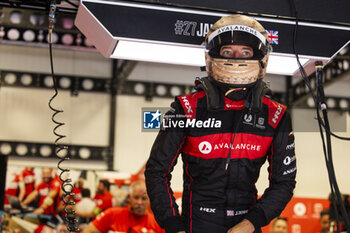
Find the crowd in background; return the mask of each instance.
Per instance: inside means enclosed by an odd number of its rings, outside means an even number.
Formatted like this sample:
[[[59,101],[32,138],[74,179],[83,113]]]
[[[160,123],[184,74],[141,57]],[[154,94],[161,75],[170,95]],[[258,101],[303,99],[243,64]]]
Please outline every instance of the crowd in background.
[[[25,167],[20,172],[11,174],[10,182],[7,181],[5,195],[5,209],[10,210],[10,214],[27,213],[32,213],[40,217],[37,228],[32,232],[39,233],[67,233],[69,232],[63,220],[65,216],[64,205],[62,199],[63,191],[61,186],[62,182],[57,173],[52,168],[41,168],[41,174],[36,174],[32,167]],[[112,194],[111,189],[111,183],[104,179],[100,179],[95,187],[87,187],[85,179],[79,177],[74,184],[73,191],[75,204],[74,209],[76,213],[79,225],[79,231],[83,231],[91,222],[96,222],[95,218],[101,213],[113,207],[120,206],[127,206],[129,197],[127,192],[124,192],[119,189]],[[329,209],[325,209],[320,214],[320,221],[321,233],[327,233],[334,232],[335,226],[331,220],[331,214]],[[271,233],[288,233],[288,223],[287,218],[279,217],[272,222],[271,229]],[[4,227],[4,232],[17,233],[18,231]],[[17,203],[16,199],[20,204],[20,210],[14,211],[19,206],[11,206]],[[141,205],[144,208],[148,209],[148,203]],[[91,189],[95,189],[95,194],[92,196]],[[37,179],[39,175],[41,179],[39,183]],[[85,232],[93,232],[88,230]]]
[[[63,191],[62,187],[62,182],[58,174],[52,168],[41,168],[41,182],[36,182],[38,175],[34,173],[34,169],[30,167],[26,167],[20,172],[15,174],[11,174],[11,181],[6,183],[5,200],[5,208],[9,213],[13,215],[26,213],[29,217],[28,213],[40,216],[38,226],[34,231],[36,233],[44,233],[51,232],[51,227],[56,232],[64,233],[67,230],[63,223],[65,215],[65,205],[62,199]],[[78,178],[74,185],[72,192],[74,195],[75,206],[74,207],[79,224],[80,231],[100,213],[109,208],[117,206],[125,206],[127,203],[127,193],[118,191],[113,196],[110,190],[111,186],[110,182],[103,179],[99,180],[96,187],[87,187],[83,178]],[[94,188],[95,193],[92,197],[90,190]],[[19,202],[21,206],[14,206]]]

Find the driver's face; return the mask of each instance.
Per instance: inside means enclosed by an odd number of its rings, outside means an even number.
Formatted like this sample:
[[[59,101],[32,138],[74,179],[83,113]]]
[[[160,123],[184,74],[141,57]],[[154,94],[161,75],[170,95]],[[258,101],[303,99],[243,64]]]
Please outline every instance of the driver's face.
[[[223,45],[220,49],[220,54],[222,57],[229,58],[249,58],[253,57],[254,53],[252,48],[250,46],[240,45]]]

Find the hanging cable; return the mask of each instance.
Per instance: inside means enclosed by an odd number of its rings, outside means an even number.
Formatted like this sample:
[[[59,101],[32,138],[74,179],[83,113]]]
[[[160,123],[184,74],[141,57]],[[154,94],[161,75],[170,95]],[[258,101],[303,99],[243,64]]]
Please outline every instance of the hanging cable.
[[[309,90],[313,100],[314,100],[317,117],[317,121],[319,126],[323,148],[331,191],[332,205],[334,212],[337,224],[337,232],[339,233],[340,229],[338,208],[336,203],[338,201],[343,220],[345,225],[348,230],[350,229],[350,221],[347,214],[341,195],[337,182],[334,169],[332,152],[331,141],[331,135],[344,140],[350,140],[345,137],[341,137],[336,135],[331,132],[328,119],[327,108],[325,102],[322,76],[323,68],[322,63],[316,63],[316,95],[312,89],[310,82],[303,67],[300,62],[299,57],[296,46],[297,34],[299,22],[298,13],[296,7],[295,0],[290,0],[291,4],[295,18],[295,22],[296,22],[293,33],[293,51],[296,57],[300,72],[305,83]],[[319,112],[319,108],[321,108],[323,115],[323,121]],[[325,130],[327,143],[325,142],[325,138],[323,134],[323,129]]]
[[[63,113],[63,110],[59,110],[52,106],[52,102],[58,96],[57,84],[54,72],[52,50],[52,33],[55,21],[56,6],[56,2],[53,0],[50,5],[49,14],[49,23],[48,38],[50,57],[50,62],[51,72],[53,83],[55,93],[50,99],[48,103],[49,108],[54,112],[51,118],[56,125],[53,130],[53,134],[57,137],[55,141],[55,152],[56,156],[60,159],[57,166],[60,171],[59,177],[62,182],[61,186],[63,193],[62,199],[65,205],[64,209],[66,216],[67,227],[70,232],[74,232],[78,231],[77,226],[77,221],[75,217],[74,205],[75,205],[73,189],[74,189],[71,178],[66,178],[69,174],[70,170],[62,167],[61,164],[65,161],[70,159],[69,154],[63,152],[67,152],[68,147],[59,143],[59,141],[66,137],[66,136],[57,132],[60,127],[64,125],[64,123],[56,120],[56,116],[61,113]]]
[[[322,126],[318,120],[319,123],[320,133],[322,141],[325,158],[331,189],[332,206],[334,210],[335,218],[337,225],[337,232],[339,232],[339,228],[340,226],[339,222],[340,218],[338,212],[338,207],[336,204],[336,200],[338,200],[341,195],[337,183],[334,167],[332,153],[331,139],[331,135],[325,131],[326,135],[326,143],[325,139]],[[325,97],[324,93],[322,75],[323,68],[322,63],[316,63],[316,87],[317,93],[316,97],[317,101],[317,119],[321,119],[319,112],[319,108],[321,108],[323,115],[325,125],[325,129],[330,129],[329,123],[328,119],[327,108],[325,101]],[[345,207],[340,206],[343,218],[347,220],[346,210],[344,213]]]
[[[315,104],[316,107],[317,105],[317,101],[318,101],[312,89],[310,81],[307,77],[307,75],[304,68],[301,64],[299,57],[299,55],[297,52],[296,46],[297,34],[299,23],[298,10],[297,12],[296,7],[295,0],[290,0],[292,9],[293,13],[294,11],[295,21],[295,25],[293,33],[293,41],[292,45],[293,53],[295,54],[299,70],[306,85],[309,90]],[[350,138],[348,137],[343,137],[335,134],[325,127],[325,123],[320,118],[319,121],[325,130],[325,131],[329,133],[333,136],[341,140],[350,140]],[[319,115],[319,110],[317,107],[317,112]]]

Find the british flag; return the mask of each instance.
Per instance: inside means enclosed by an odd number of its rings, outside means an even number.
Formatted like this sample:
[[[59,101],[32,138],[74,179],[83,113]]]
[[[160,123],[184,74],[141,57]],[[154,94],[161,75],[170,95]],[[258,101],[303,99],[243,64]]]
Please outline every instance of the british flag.
[[[267,30],[268,35],[270,44],[279,44],[279,40],[278,35],[279,37],[279,31],[269,30]]]
[[[234,210],[227,210],[227,216],[234,216]]]

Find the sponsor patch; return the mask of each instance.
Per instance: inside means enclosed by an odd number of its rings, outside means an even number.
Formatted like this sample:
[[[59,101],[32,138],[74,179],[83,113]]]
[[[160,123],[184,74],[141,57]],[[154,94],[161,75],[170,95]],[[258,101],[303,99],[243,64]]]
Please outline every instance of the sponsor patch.
[[[272,119],[273,124],[274,123],[277,123],[277,121],[279,118],[282,112],[283,108],[282,109],[281,105],[278,105],[277,109],[276,110]]]
[[[215,213],[216,211],[216,209],[215,208],[201,207],[200,206],[200,211],[206,212],[209,213]]]
[[[255,127],[261,129],[265,129],[265,118],[261,117],[258,117],[257,122],[255,125]]]
[[[253,125],[253,116],[250,114],[245,114],[243,118],[243,122],[244,124]]]
[[[232,210],[227,210],[227,216],[236,216],[243,215],[248,213],[248,209],[244,210],[236,210],[238,211]]]
[[[293,143],[286,146],[287,151],[288,150],[292,150],[291,149],[295,148],[295,144],[293,141]]]
[[[296,171],[296,167],[293,168],[285,171],[284,171],[283,175],[285,175],[293,173]]]
[[[227,216],[234,216],[234,211],[232,210],[227,210]]]
[[[268,124],[272,126],[274,128],[276,128],[278,124],[285,112],[287,108],[287,107],[283,105],[273,101],[268,98],[263,98],[263,103],[267,105],[268,105]]]
[[[286,157],[283,162],[285,165],[289,165],[290,164],[294,161],[296,160],[296,156],[295,155],[291,157],[290,156],[286,156]]]
[[[212,146],[209,142],[205,141],[204,141],[200,143],[198,147],[199,151],[204,154],[209,154],[212,150]]]

